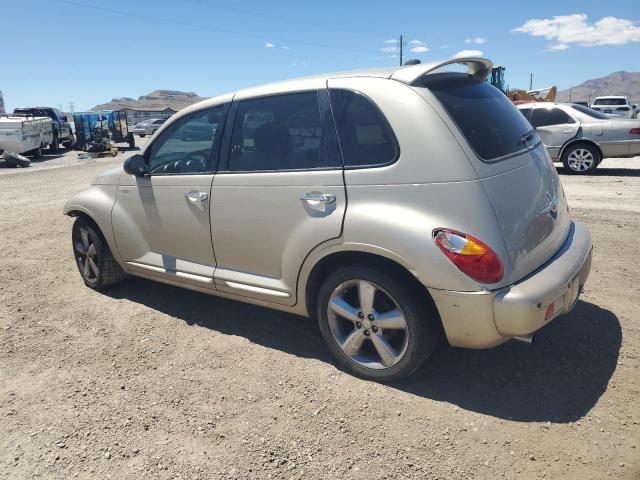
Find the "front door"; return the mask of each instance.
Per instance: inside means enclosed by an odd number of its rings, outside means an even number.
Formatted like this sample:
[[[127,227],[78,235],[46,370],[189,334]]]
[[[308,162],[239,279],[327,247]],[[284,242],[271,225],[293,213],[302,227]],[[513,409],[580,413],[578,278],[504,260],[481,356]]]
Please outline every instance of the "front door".
[[[288,305],[295,303],[295,289],[299,270],[306,256],[319,244],[340,236],[346,201],[341,163],[330,115],[326,89],[241,100],[232,107],[233,128],[226,135],[224,151],[229,154],[213,181],[211,214],[213,242],[217,261],[215,277],[217,290]]]
[[[131,269],[143,274],[164,277],[185,283],[213,288],[213,274],[216,264],[212,245],[210,227],[210,197],[221,137],[228,106],[223,105],[193,113],[173,123],[158,136],[144,153],[151,175],[140,177],[123,174],[118,190],[116,202],[112,215],[113,228],[119,253]]]
[[[531,122],[544,145],[552,158],[559,158],[559,154],[562,147],[566,142],[576,136],[580,127],[580,123],[575,120],[562,110],[556,107],[533,108]]]

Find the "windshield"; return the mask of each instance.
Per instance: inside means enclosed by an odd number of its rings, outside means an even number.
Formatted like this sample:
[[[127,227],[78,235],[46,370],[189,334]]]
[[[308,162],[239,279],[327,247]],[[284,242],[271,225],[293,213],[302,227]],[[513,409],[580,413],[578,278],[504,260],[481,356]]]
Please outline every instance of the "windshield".
[[[463,73],[438,73],[424,76],[419,86],[428,88],[438,99],[457,125],[479,157],[486,161],[493,161],[501,157],[515,153],[537,143],[535,134],[529,135],[532,127],[514,105],[500,90],[477,78]]]
[[[608,120],[609,118],[608,116],[599,112],[588,107],[576,104],[572,104],[571,107],[576,110],[591,117],[598,119],[603,119]]]
[[[596,105],[627,105],[626,99],[622,98],[600,98],[595,100],[593,104]]]

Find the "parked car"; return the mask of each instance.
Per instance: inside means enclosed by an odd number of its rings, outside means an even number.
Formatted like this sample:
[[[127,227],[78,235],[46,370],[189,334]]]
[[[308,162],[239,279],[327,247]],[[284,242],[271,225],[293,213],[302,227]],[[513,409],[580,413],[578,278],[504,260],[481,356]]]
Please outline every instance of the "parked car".
[[[152,135],[165,123],[167,119],[148,119],[150,120],[145,120],[134,125],[129,131],[134,134],[144,137],[147,135]]]
[[[53,134],[53,139],[49,145],[52,152],[57,153],[59,150],[61,142],[64,148],[72,148],[75,143],[75,138],[67,116],[61,113],[58,109],[50,107],[22,107],[14,109],[15,114],[39,117],[48,117],[52,120]]]
[[[393,380],[410,374],[429,357],[442,329],[451,345],[472,348],[490,348],[514,338],[530,341],[534,332],[572,309],[590,271],[592,242],[586,226],[571,220],[559,177],[535,131],[504,94],[484,81],[493,64],[475,57],[401,67],[325,75],[243,90],[194,104],[172,117],[143,149],[120,166],[97,177],[91,186],[65,203],[64,214],[76,217],[71,234],[74,256],[85,285],[96,290],[107,288],[129,274],[318,319],[321,333],[333,355],[351,372],[368,379]],[[207,142],[182,140],[180,131],[205,121],[219,126]],[[467,64],[469,73],[442,72],[441,67],[456,63]],[[267,120],[245,138],[255,114]]]
[[[544,102],[517,105],[521,112],[530,122],[546,147],[552,161],[561,161],[569,173],[578,174],[591,174],[606,157],[631,157],[640,155],[640,121],[612,118],[593,109],[576,104],[556,104]]]
[[[619,117],[631,119],[638,118],[632,104],[627,96],[600,96],[595,99],[591,105],[591,108],[598,111],[613,117]]]
[[[20,154],[25,154],[30,155],[36,158],[40,158],[42,154],[42,149],[51,144],[53,137],[53,131],[51,118],[45,117],[35,117],[23,115],[0,114],[0,153],[5,151]]]

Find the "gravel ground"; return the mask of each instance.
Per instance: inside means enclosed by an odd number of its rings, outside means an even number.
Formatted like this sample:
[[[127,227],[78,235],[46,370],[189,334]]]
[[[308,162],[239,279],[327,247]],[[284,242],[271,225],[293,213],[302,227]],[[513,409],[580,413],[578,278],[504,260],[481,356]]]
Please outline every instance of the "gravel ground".
[[[71,152],[24,169],[0,169],[0,406],[0,478],[227,479],[371,479],[394,478],[437,479],[494,478],[640,479],[639,323],[640,315],[640,256],[637,236],[640,231],[640,159],[607,160],[594,176],[579,178],[562,175],[574,217],[588,224],[595,242],[592,273],[585,292],[573,312],[542,329],[533,347],[512,342],[488,351],[469,351],[441,345],[425,368],[401,384],[385,385],[359,380],[340,371],[331,360],[313,321],[134,278],[102,294],[83,287],[71,254],[70,235],[72,220],[61,215],[62,204],[71,194],[84,188],[97,173],[122,161],[123,156],[82,162]]]

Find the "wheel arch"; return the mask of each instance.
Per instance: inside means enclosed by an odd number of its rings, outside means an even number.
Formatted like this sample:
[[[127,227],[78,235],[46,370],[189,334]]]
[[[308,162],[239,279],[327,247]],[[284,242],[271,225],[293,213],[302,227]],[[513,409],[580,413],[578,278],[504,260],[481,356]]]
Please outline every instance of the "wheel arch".
[[[299,280],[299,286],[300,298],[304,298],[304,305],[305,313],[309,316],[315,316],[317,305],[317,293],[323,280],[338,268],[350,265],[362,265],[379,269],[385,272],[390,272],[394,275],[409,282],[431,302],[431,297],[426,287],[418,281],[416,274],[412,272],[408,263],[401,257],[388,250],[368,245],[360,244],[347,245],[343,244],[327,249],[319,256],[304,265]]]

